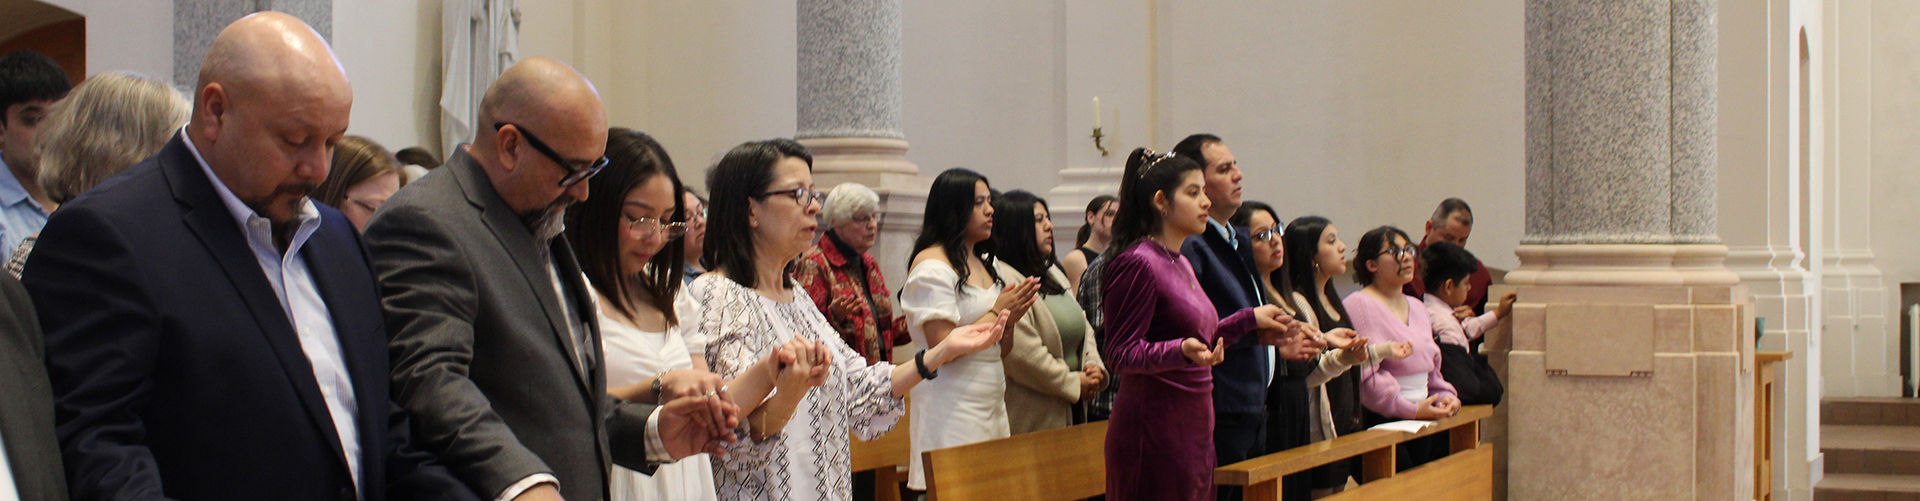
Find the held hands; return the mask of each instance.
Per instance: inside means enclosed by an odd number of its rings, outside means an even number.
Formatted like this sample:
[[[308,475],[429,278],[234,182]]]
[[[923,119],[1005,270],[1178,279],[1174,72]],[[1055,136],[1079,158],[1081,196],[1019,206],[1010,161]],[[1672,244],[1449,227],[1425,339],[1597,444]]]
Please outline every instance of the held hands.
[[[1286,340],[1276,346],[1276,352],[1283,359],[1293,361],[1307,361],[1321,353],[1327,344],[1316,335],[1299,335]]]
[[[721,377],[710,372],[693,369],[667,371],[658,376],[661,383],[661,393],[657,398],[656,403],[665,403],[681,397],[705,395],[712,393],[724,391],[724,382]]]
[[[1255,328],[1260,338],[1260,343],[1278,346],[1291,339],[1307,334],[1301,327],[1309,325],[1303,322],[1299,322],[1275,305],[1264,305],[1253,308],[1253,313],[1256,323]]]
[[[1216,365],[1224,361],[1225,346],[1221,339],[1216,339],[1211,349],[1204,342],[1195,338],[1186,338],[1181,345],[1182,352],[1189,361],[1199,366],[1208,367]]]
[[[677,460],[696,453],[705,452],[719,456],[724,454],[723,445],[733,443],[738,439],[732,430],[739,424],[739,408],[725,395],[717,392],[712,394],[680,397],[667,403],[661,408],[657,418],[660,436],[670,457]]]

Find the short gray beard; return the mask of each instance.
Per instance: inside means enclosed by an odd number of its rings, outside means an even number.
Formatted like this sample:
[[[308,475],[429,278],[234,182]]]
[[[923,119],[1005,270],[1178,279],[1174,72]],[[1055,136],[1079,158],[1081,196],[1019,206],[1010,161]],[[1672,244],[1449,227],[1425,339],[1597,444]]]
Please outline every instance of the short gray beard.
[[[547,243],[565,231],[565,213],[573,201],[561,196],[542,209],[524,218],[529,230],[533,235],[537,242]]]

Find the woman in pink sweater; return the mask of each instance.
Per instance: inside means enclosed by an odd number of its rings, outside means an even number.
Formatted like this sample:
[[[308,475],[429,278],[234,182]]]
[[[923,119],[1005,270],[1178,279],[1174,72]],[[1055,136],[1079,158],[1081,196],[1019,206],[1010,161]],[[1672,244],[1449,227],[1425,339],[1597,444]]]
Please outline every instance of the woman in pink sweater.
[[[1347,296],[1343,303],[1353,320],[1355,331],[1378,342],[1406,342],[1412,345],[1412,355],[1403,359],[1385,361],[1362,369],[1362,402],[1374,423],[1408,419],[1429,420],[1452,416],[1460,406],[1455,389],[1441,375],[1442,356],[1434,338],[1428,313],[1421,300],[1401,293],[1402,287],[1413,280],[1417,250],[1404,232],[1391,226],[1382,226],[1364,234],[1357,245],[1355,281],[1365,288]],[[1442,457],[1449,451],[1443,434],[1401,444],[1398,466],[1402,470]]]

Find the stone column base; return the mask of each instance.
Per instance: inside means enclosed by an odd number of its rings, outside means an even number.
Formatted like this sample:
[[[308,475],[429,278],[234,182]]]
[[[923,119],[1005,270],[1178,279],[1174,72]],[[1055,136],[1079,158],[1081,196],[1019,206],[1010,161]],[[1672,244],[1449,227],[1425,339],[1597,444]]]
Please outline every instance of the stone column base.
[[[816,188],[825,192],[844,182],[858,183],[873,189],[880,197],[880,210],[882,218],[878,240],[870,253],[877,261],[889,288],[896,290],[904,282],[913,242],[921,226],[928,192],[932,179],[919,174],[918,167],[905,158],[909,142],[899,139],[847,137],[843,138],[809,138],[797,140],[809,148],[814,156],[813,176]]]
[[[1736,276],[1721,265],[1727,248],[1716,245],[1527,245],[1518,250],[1523,265],[1505,278],[1520,298],[1512,316],[1488,347],[1507,384],[1496,440],[1505,457],[1503,475],[1509,500],[1607,499],[1673,499],[1750,500],[1753,488],[1752,308]]]

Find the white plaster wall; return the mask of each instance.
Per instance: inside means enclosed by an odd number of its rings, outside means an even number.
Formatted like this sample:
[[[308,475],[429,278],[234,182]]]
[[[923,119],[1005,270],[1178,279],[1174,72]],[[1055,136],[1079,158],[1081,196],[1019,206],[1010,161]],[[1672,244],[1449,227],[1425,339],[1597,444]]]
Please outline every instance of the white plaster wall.
[[[1890,333],[1900,333],[1897,323],[1902,317],[1898,309],[1899,284],[1920,281],[1920,232],[1916,230],[1916,222],[1920,220],[1920,199],[1912,195],[1920,192],[1920,35],[1911,28],[1920,24],[1920,3],[1882,0],[1872,4],[1872,147],[1872,242],[1887,293],[1888,321],[1897,324],[1889,329]]]
[[[440,93],[440,0],[398,2],[375,0],[334,0],[333,50],[348,74],[354,90],[354,102],[349,133],[368,137],[393,151],[412,146],[423,146],[438,152],[438,100]]]
[[[132,71],[170,81],[173,73],[173,3],[166,1],[60,0],[40,0],[79,14],[87,18],[87,74],[119,70]]]
[[[1519,0],[1477,0],[1439,3],[1380,0],[1288,2],[1187,0],[1162,3],[1161,143],[1169,146],[1190,132],[1213,132],[1225,138],[1247,175],[1245,198],[1270,202],[1285,217],[1314,214],[1330,217],[1350,244],[1369,228],[1390,223],[1417,235],[1439,201],[1453,195],[1467,200],[1476,210],[1476,228],[1468,247],[1490,267],[1510,269],[1518,263],[1513,251],[1524,231],[1524,15]]]

